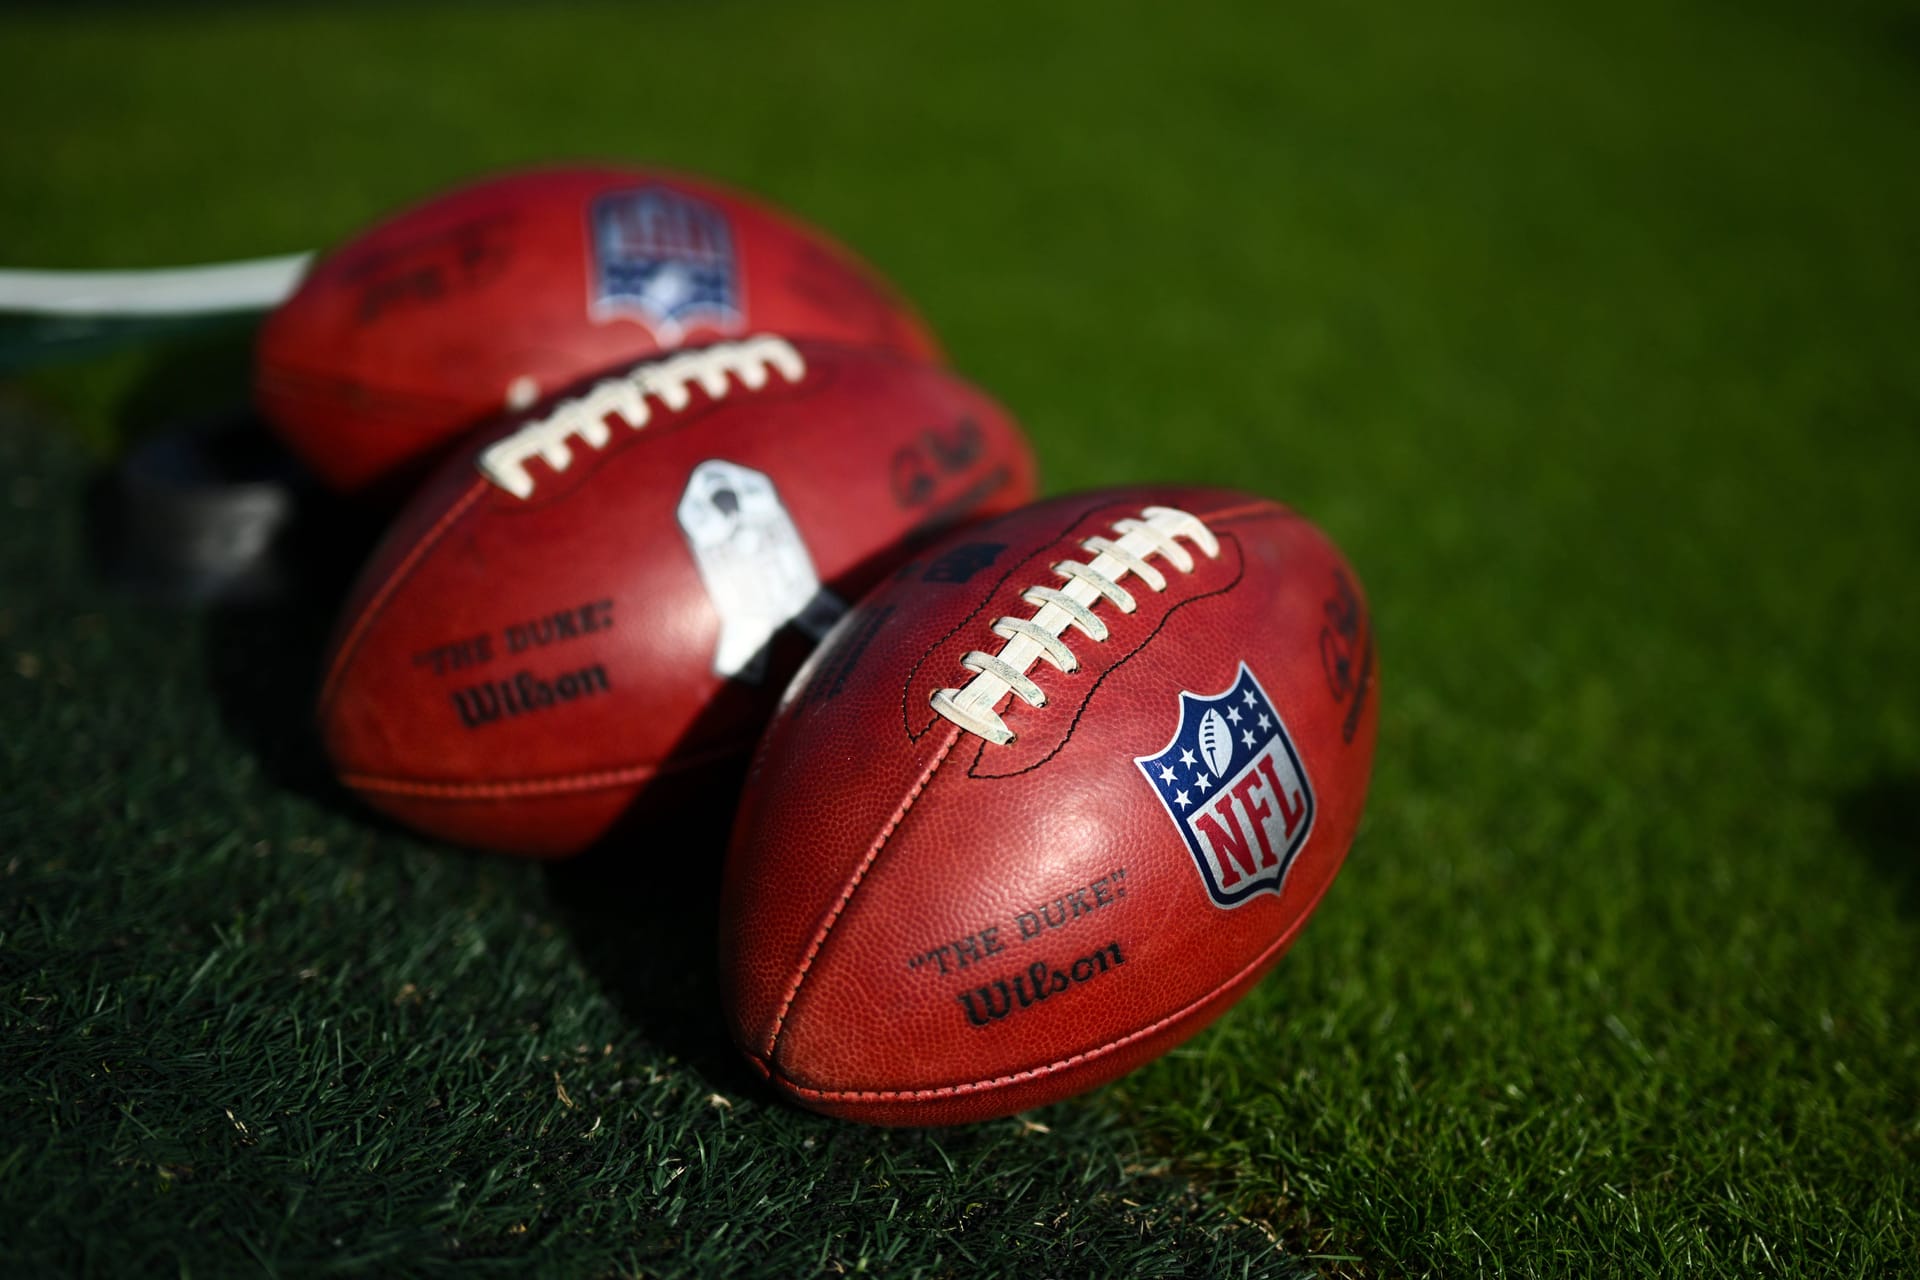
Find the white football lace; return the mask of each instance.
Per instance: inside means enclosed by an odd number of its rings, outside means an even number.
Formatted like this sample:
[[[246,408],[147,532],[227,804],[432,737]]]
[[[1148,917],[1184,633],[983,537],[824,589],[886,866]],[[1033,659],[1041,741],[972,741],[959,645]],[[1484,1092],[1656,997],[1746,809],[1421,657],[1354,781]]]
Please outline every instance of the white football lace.
[[[1141,519],[1124,518],[1111,526],[1121,536],[1117,541],[1098,536],[1085,538],[1080,545],[1095,555],[1090,562],[1064,561],[1052,565],[1052,571],[1067,582],[1063,588],[1033,586],[1021,598],[1039,607],[1031,619],[1000,617],[990,629],[1007,641],[997,655],[975,650],[964,655],[960,665],[976,673],[963,689],[941,689],[931,694],[932,709],[956,725],[1000,746],[1015,739],[995,709],[1009,693],[1036,707],[1046,706],[1046,694],[1026,673],[1042,657],[1061,673],[1077,670],[1079,663],[1061,636],[1071,625],[1095,642],[1103,642],[1110,632],[1091,608],[1104,599],[1128,615],[1137,608],[1133,595],[1117,581],[1130,573],[1156,593],[1166,589],[1167,577],[1146,558],[1158,554],[1183,574],[1194,571],[1194,558],[1177,539],[1187,537],[1211,559],[1219,556],[1218,540],[1199,518],[1176,508],[1152,506],[1143,509]]]
[[[736,342],[725,342],[642,364],[622,375],[597,382],[584,395],[563,402],[552,411],[490,445],[478,458],[478,469],[488,481],[524,500],[533,494],[536,482],[525,464],[538,456],[555,472],[565,472],[573,461],[574,442],[596,451],[611,440],[610,415],[635,430],[646,427],[652,412],[646,398],[652,396],[671,412],[683,409],[691,402],[691,386],[698,384],[711,399],[718,400],[730,392],[733,377],[747,390],[760,390],[776,371],[792,384],[806,375],[805,360],[791,344],[779,337],[763,335]]]

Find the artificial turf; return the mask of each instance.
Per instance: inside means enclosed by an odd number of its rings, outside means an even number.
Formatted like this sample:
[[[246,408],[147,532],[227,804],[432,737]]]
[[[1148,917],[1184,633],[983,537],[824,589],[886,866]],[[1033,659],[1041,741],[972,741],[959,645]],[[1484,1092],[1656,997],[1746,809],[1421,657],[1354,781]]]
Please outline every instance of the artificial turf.
[[[16,9],[3,19],[0,239],[8,265],[137,266],[282,252],[330,241],[390,206],[491,167],[584,154],[656,161],[754,187],[854,243],[919,301],[956,360],[1029,424],[1052,491],[1131,479],[1228,481],[1293,502],[1343,543],[1371,592],[1382,649],[1381,734],[1369,817],[1345,873],[1289,960],[1211,1033],[1090,1099],[966,1131],[883,1133],[807,1117],[755,1093],[724,1045],[711,1004],[710,841],[632,849],[558,872],[451,852],[377,825],[327,785],[303,718],[325,593],[262,609],[163,610],[115,595],[86,560],[86,495],[99,458],[165,412],[238,396],[243,369],[214,343],[69,367],[15,388],[0,442],[0,1242],[11,1272],[597,1271],[941,1274],[1906,1275],[1920,1263],[1920,770],[1920,20],[1903,4],[1550,6],[1483,0],[1441,10],[1311,6],[686,6]]]

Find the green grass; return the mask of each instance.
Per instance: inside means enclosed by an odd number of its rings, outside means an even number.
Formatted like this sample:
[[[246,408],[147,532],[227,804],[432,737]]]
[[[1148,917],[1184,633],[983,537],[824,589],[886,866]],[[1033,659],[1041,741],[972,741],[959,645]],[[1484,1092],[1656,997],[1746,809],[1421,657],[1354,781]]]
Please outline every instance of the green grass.
[[[649,158],[755,187],[854,243],[919,301],[962,366],[1029,423],[1054,490],[1139,478],[1226,480],[1292,501],[1342,541],[1373,594],[1383,660],[1381,739],[1368,821],[1345,874],[1291,958],[1213,1032],[1091,1099],[967,1131],[881,1134],[800,1115],[751,1091],[715,1030],[700,882],[603,864],[559,873],[451,853],[376,826],[322,784],[297,713],[325,603],[257,613],[159,613],[112,597],[81,561],[87,459],[168,406],[238,395],[238,368],[217,341],[37,375],[27,389],[74,432],[0,431],[0,1113],[5,1252],[43,1270],[499,1270],[956,1274],[1900,1275],[1920,1249],[1920,600],[1920,19],[1905,5],[1553,7],[1483,0],[1440,14],[1337,6],[975,7],[942,16],[880,4],[13,13],[0,26],[17,57],[0,85],[0,240],[8,265],[128,266],[281,252],[327,242],[390,206],[487,167],[575,154]]]

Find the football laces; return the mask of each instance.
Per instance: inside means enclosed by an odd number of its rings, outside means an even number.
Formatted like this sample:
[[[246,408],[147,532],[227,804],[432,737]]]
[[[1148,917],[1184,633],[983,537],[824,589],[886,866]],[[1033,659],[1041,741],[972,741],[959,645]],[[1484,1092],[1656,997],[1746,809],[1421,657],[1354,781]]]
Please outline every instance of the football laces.
[[[1138,603],[1120,580],[1131,575],[1156,594],[1168,588],[1167,576],[1149,560],[1158,556],[1177,572],[1192,573],[1197,562],[1179,539],[1188,539],[1210,559],[1219,556],[1218,539],[1197,516],[1175,508],[1149,505],[1138,518],[1123,518],[1110,525],[1118,539],[1094,536],[1083,539],[1079,545],[1094,556],[1089,562],[1065,560],[1050,566],[1064,586],[1032,585],[1021,598],[1037,608],[1032,618],[1001,616],[990,629],[1005,641],[997,654],[974,649],[961,659],[961,665],[976,674],[962,689],[940,688],[929,697],[933,710],[959,727],[997,745],[1010,744],[1015,738],[996,709],[1004,698],[1014,695],[1033,707],[1046,706],[1046,691],[1027,674],[1042,658],[1063,674],[1078,670],[1079,663],[1063,636],[1072,627],[1094,643],[1105,642],[1110,629],[1093,610],[1103,599],[1126,615],[1135,612]]]
[[[478,458],[477,468],[488,481],[523,500],[532,497],[536,481],[526,465],[537,456],[554,472],[565,472],[573,463],[576,446],[597,451],[610,443],[615,423],[636,431],[645,428],[652,415],[649,396],[673,413],[689,406],[693,387],[699,386],[712,401],[726,397],[736,384],[752,392],[766,386],[776,372],[789,383],[798,383],[807,373],[804,358],[788,341],[765,334],[738,342],[724,342],[640,364],[622,375],[598,381],[581,396],[564,401],[545,416],[533,420],[489,446]]]

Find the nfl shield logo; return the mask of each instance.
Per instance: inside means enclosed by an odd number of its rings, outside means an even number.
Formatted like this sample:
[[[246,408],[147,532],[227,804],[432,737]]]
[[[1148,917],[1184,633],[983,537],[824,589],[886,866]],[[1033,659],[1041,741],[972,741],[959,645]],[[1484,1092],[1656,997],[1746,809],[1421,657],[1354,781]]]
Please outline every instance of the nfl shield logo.
[[[1135,760],[1188,846],[1211,901],[1220,908],[1236,907],[1265,889],[1279,894],[1287,873],[1313,826],[1314,798],[1303,765],[1285,727],[1258,681],[1243,661],[1233,685],[1217,695],[1179,694],[1179,726],[1164,750]]]
[[[729,225],[720,209],[678,191],[658,186],[601,195],[591,205],[592,287],[591,311],[597,320],[625,314],[645,322],[663,343],[678,343],[687,328],[702,322],[729,332],[741,326],[738,270]]]

